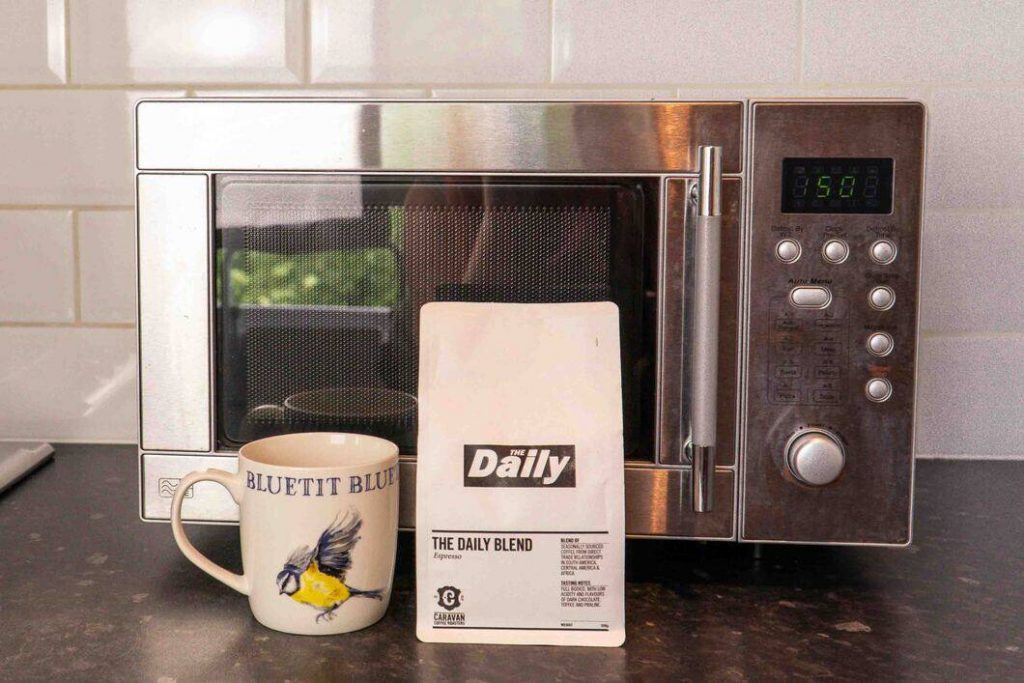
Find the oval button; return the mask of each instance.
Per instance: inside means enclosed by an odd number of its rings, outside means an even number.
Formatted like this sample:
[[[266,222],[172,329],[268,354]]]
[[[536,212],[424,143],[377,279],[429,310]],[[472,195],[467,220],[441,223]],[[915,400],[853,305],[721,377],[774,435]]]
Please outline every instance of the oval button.
[[[832,296],[830,290],[824,287],[812,286],[801,286],[792,288],[790,295],[790,301],[792,305],[798,308],[806,308],[821,309],[825,308],[830,304]]]

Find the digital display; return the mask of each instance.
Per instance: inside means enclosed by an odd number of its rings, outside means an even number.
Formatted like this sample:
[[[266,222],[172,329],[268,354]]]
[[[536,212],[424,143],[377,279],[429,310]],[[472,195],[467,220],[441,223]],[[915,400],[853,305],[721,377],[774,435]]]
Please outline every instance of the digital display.
[[[893,164],[892,158],[784,158],[783,162],[782,197],[782,213],[850,213],[889,214],[892,209]]]

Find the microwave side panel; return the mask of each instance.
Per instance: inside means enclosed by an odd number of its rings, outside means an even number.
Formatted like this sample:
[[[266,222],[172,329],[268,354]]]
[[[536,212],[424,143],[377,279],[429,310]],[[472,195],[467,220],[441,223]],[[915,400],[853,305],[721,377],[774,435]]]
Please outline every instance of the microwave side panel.
[[[171,500],[181,478],[190,471],[212,467],[233,471],[238,458],[213,456],[210,259],[210,176],[197,173],[138,173],[137,178],[137,215],[139,406],[139,510],[142,521],[168,520]],[[182,515],[189,520],[230,522],[237,519],[237,510],[224,488],[206,482],[198,485],[186,496]]]
[[[161,450],[209,452],[212,444],[210,418],[211,395],[210,370],[209,188],[207,175],[198,174],[146,174],[137,176],[140,396],[140,445],[143,450]]]

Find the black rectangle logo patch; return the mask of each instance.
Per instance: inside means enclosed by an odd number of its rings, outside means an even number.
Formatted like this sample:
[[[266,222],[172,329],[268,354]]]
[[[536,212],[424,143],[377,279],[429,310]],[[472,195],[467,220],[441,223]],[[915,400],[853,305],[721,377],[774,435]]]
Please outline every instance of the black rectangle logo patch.
[[[464,487],[539,487],[562,488],[575,487],[575,445],[464,445]]]

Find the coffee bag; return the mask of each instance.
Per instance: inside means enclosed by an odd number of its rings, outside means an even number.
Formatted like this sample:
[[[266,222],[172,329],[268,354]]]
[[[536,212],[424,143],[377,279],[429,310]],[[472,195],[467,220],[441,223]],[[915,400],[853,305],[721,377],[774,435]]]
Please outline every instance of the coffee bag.
[[[419,386],[420,411],[416,490],[417,636],[424,641],[616,646],[624,642],[624,504],[622,403],[618,310],[613,303],[521,304],[430,303],[421,310]]]

